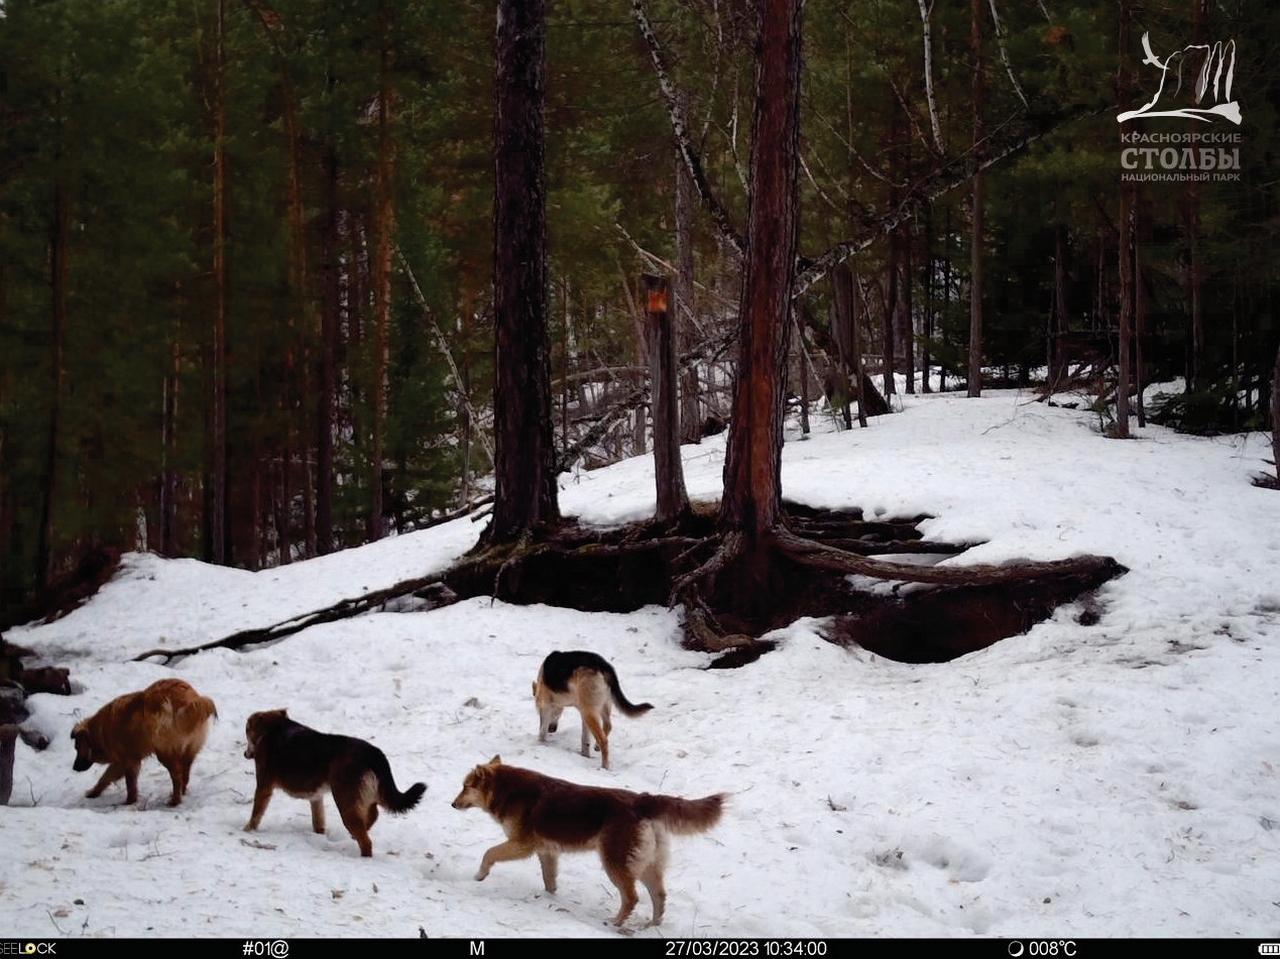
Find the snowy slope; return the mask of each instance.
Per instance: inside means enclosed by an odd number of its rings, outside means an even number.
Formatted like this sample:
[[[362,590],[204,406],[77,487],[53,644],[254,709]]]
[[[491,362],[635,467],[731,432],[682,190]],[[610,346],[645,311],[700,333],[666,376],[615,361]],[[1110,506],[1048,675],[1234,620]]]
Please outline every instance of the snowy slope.
[[[250,573],[134,554],[95,599],[62,621],[8,636],[73,670],[74,697],[32,696],[30,723],[53,739],[43,754],[18,744],[13,803],[0,814],[0,923],[14,936],[417,936],[606,936],[619,900],[593,853],[563,858],[558,895],[544,893],[535,861],[498,864],[483,884],[472,880],[482,852],[503,836],[483,812],[449,808],[467,770],[493,756],[578,782],[689,796],[731,792],[730,810],[711,834],[672,840],[666,923],[637,936],[1268,936],[1280,922],[1280,708],[1280,495],[1250,486],[1266,452],[1265,437],[1196,439],[1151,427],[1131,443],[1102,439],[1087,414],[1035,404],[1025,395],[997,392],[975,401],[953,395],[907,398],[906,412],[874,421],[871,428],[786,444],[783,482],[787,497],[822,506],[862,506],[871,515],[934,514],[924,528],[933,539],[989,540],[953,563],[1109,553],[1132,571],[1101,590],[1102,621],[1082,627],[1068,608],[1024,635],[945,665],[908,666],[825,644],[806,621],[779,632],[780,649],[741,671],[705,671],[707,657],[680,649],[677,613],[656,607],[622,616],[474,601],[427,613],[382,613],[324,626],[249,652],[211,651],[166,667],[128,662],[139,650],[199,643],[446,567],[480,531],[468,520],[286,568]],[[400,786],[427,781],[424,802],[406,817],[383,816],[372,831],[375,858],[363,861],[330,805],[328,835],[313,835],[306,803],[277,793],[257,833],[243,833],[253,789],[252,763],[243,758],[243,723],[249,712],[282,706],[307,725],[370,739],[387,753]],[[153,760],[143,766],[140,808],[120,807],[121,785],[92,801],[82,795],[100,772],[73,774],[69,728],[111,698],[173,674],[215,699],[220,712],[181,808],[167,809],[168,777]],[[641,720],[614,719],[612,771],[576,754],[578,719],[571,711],[549,743],[540,745],[528,687],[544,654],[553,649],[591,648],[614,662],[628,696],[657,707]],[[652,511],[652,464],[643,458],[563,479],[561,509],[602,525],[632,520]],[[723,442],[684,448],[689,490],[696,499],[718,496]],[[650,916],[644,892],[632,928]]]

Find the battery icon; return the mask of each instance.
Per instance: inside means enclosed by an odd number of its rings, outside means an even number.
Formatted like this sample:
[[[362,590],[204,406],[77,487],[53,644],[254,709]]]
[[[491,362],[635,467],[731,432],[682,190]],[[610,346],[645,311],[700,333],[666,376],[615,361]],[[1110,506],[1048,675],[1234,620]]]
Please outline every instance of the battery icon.
[[[1261,943],[1258,947],[1259,954],[1265,956],[1280,956],[1280,943]]]

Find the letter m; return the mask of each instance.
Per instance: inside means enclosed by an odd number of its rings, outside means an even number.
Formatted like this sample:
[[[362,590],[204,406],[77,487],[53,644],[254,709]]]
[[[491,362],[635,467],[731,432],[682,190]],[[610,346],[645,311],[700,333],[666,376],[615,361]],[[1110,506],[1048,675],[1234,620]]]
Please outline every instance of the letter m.
[[[478,942],[472,940],[469,944],[469,955],[474,956],[485,956],[485,944],[483,940]]]

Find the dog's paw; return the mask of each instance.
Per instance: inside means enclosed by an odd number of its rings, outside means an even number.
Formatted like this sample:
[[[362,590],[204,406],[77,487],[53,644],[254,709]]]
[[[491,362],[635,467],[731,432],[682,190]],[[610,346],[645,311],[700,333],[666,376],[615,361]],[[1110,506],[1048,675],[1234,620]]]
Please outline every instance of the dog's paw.
[[[482,870],[476,873],[474,878],[476,882],[483,881],[487,876],[489,872]]]
[[[251,832],[256,830],[256,823],[251,821],[243,827],[243,831]]]

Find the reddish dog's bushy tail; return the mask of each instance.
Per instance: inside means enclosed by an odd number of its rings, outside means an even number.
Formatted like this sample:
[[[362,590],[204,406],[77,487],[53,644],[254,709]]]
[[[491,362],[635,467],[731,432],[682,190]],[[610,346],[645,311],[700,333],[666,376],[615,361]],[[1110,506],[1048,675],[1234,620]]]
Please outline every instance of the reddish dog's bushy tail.
[[[717,794],[694,800],[663,795],[643,794],[638,797],[635,808],[638,815],[642,818],[658,821],[671,833],[681,835],[691,835],[707,831],[716,825],[721,817],[726,799],[726,794]]]

